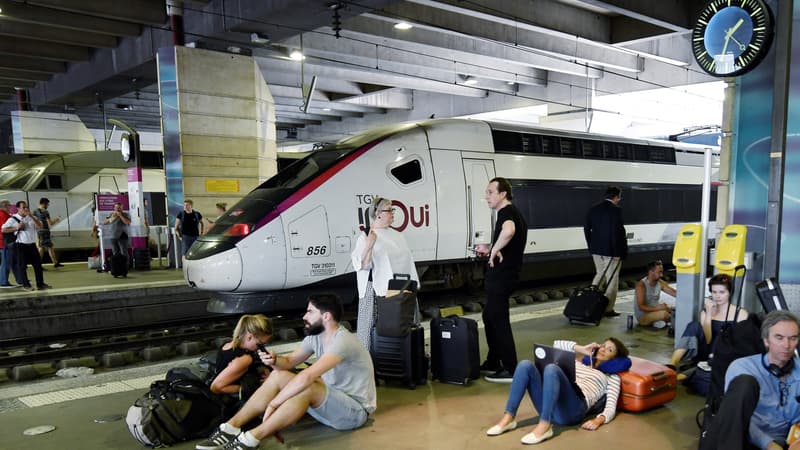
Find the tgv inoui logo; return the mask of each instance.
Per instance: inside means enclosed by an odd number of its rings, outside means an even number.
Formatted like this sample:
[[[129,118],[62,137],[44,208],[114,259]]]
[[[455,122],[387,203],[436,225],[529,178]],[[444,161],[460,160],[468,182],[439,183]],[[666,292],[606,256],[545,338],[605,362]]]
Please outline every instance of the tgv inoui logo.
[[[414,228],[422,228],[430,226],[430,209],[428,204],[417,206],[407,206],[402,202],[397,200],[393,200],[392,205],[395,209],[394,219],[391,228],[401,232],[410,226]],[[370,226],[370,211],[373,196],[359,195],[358,199],[361,204],[357,209],[359,228],[362,230]]]

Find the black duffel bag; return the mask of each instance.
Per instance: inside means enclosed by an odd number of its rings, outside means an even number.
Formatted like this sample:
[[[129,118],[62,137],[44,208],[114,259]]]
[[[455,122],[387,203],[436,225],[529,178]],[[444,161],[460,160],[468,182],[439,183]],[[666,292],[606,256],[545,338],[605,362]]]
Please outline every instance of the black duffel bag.
[[[394,278],[389,281],[386,297],[375,297],[377,316],[375,324],[376,332],[379,336],[390,337],[401,337],[407,335],[416,322],[417,300],[418,285],[408,274],[394,274]]]

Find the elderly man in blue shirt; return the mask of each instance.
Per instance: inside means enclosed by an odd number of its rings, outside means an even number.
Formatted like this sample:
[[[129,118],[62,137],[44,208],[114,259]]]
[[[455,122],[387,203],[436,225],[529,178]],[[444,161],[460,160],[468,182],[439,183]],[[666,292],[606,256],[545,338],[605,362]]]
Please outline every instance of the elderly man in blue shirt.
[[[800,332],[800,323],[795,315],[787,311],[774,311],[767,315],[762,324],[761,333],[767,353],[740,358],[732,362],[726,373],[726,392],[717,415],[713,420],[712,426],[719,425],[709,444],[715,448],[735,449],[740,448],[780,449],[787,448],[786,440],[789,429],[800,420],[800,361],[795,354]]]

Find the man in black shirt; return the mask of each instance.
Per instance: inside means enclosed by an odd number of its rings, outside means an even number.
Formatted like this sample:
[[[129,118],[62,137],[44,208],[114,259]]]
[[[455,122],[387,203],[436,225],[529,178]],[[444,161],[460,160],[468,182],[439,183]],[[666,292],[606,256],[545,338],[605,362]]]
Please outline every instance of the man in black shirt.
[[[486,381],[501,383],[511,383],[517,363],[515,344],[510,323],[509,298],[518,281],[527,239],[527,225],[520,212],[511,202],[512,198],[511,184],[504,178],[498,177],[491,180],[486,189],[486,198],[488,205],[496,214],[492,247],[482,245],[476,246],[476,253],[480,256],[490,256],[484,282],[487,294],[487,301],[482,315],[489,350],[486,361],[481,365],[481,371],[491,373],[485,377]]]
[[[179,213],[176,217],[175,229],[177,236],[181,239],[182,255],[185,256],[192,245],[198,237],[203,231],[202,215],[197,211],[193,211],[193,200],[186,199],[184,202],[184,210]]]

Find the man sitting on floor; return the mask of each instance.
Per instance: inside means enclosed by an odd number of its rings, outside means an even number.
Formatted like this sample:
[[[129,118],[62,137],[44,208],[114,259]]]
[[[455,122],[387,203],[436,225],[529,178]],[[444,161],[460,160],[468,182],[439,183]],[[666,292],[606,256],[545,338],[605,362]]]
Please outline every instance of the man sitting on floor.
[[[245,450],[258,448],[260,441],[270,436],[276,436],[279,431],[299,420],[306,412],[320,422],[337,430],[349,430],[361,427],[376,408],[376,391],[373,366],[370,355],[353,334],[339,324],[343,311],[338,296],[326,295],[311,295],[303,318],[307,335],[297,349],[288,357],[278,356],[273,352],[258,352],[262,362],[275,369],[233,418],[223,424],[206,440],[195,445],[197,450],[215,450],[222,449]],[[296,375],[288,370],[309,359],[310,355],[317,355],[317,361]],[[240,429],[257,417],[262,417],[262,423],[247,432]]]

